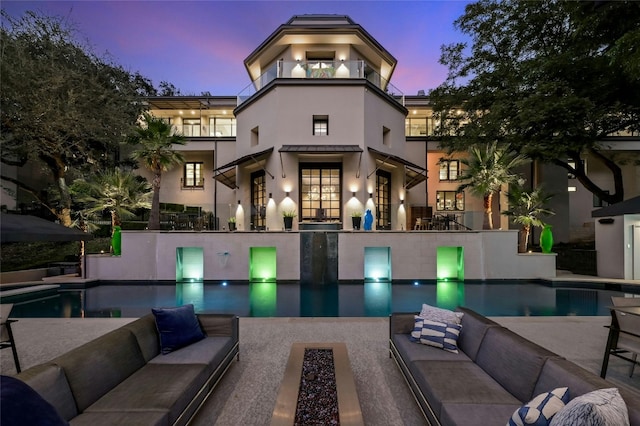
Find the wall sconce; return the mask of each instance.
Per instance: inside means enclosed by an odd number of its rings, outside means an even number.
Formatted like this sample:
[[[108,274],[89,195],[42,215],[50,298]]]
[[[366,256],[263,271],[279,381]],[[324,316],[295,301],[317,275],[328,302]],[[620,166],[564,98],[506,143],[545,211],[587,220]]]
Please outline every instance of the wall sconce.
[[[614,223],[614,218],[602,218],[597,221],[601,224],[610,224]]]
[[[238,200],[237,203],[239,206],[241,204],[241,200]]]
[[[373,195],[372,193],[369,193],[369,198],[371,199]]]
[[[274,198],[272,197],[272,193],[269,193],[269,199],[270,199]]]
[[[356,198],[354,197],[356,197],[356,192],[352,192],[352,197]]]
[[[401,199],[400,202],[401,205],[405,204],[404,203],[404,199]]]
[[[291,192],[286,191],[288,192],[285,192],[286,197],[289,197],[290,193]]]

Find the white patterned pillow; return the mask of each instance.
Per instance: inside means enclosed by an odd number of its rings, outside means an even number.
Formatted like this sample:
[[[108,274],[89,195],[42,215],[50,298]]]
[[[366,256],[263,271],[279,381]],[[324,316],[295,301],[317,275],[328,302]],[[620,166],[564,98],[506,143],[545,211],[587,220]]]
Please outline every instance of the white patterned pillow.
[[[515,411],[508,423],[508,426],[548,426],[553,416],[561,410],[570,400],[568,387],[562,387],[536,396],[526,404]]]
[[[627,407],[617,388],[609,388],[607,389],[601,389],[587,393],[573,399],[562,409],[554,416],[550,424],[552,426],[571,426],[575,425],[586,426],[629,426],[629,421]]]
[[[462,326],[458,324],[433,321],[416,316],[415,318],[414,329],[411,333],[410,340],[416,342],[439,348],[449,352],[458,353],[457,346],[457,341]]]
[[[450,323],[461,324],[461,319],[464,313],[460,312],[456,312],[449,310],[431,306],[427,304],[422,304],[422,309],[419,315],[422,319],[423,318],[438,322]]]

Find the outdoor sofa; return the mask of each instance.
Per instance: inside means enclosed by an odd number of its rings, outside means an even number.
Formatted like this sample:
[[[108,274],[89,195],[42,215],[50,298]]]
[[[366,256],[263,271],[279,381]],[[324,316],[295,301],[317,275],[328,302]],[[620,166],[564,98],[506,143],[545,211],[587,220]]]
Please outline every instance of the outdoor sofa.
[[[537,396],[559,388],[568,388],[564,404],[577,397],[583,395],[580,400],[588,398],[585,394],[598,389],[606,389],[622,396],[622,406],[611,406],[612,410],[623,413],[626,409],[631,425],[640,425],[640,394],[630,389],[613,389],[615,385],[532,342],[470,309],[459,307],[456,311],[461,324],[457,339],[457,353],[414,341],[419,323],[415,320],[418,313],[391,313],[390,318],[390,354],[395,360],[427,421],[433,425],[505,425],[517,413],[531,416],[534,412],[528,403]],[[616,419],[616,426],[626,424]],[[590,424],[612,424],[595,422]],[[548,417],[553,421],[552,412]],[[572,406],[578,405],[577,399]],[[601,413],[590,413],[595,416]]]
[[[239,320],[237,316],[224,314],[194,314],[192,304],[160,311],[162,315],[178,311],[190,319],[193,330],[181,333],[171,324],[162,328],[153,314],[149,314],[47,362],[30,368],[13,377],[2,376],[2,424],[62,424],[98,426],[105,425],[184,425],[190,420],[213,390],[235,357],[239,360]],[[34,401],[38,395],[33,398],[18,396],[26,390],[11,388],[12,382],[25,383],[39,394],[41,402]],[[43,422],[51,405],[62,422]],[[180,348],[183,342],[175,341],[189,335],[190,331],[203,333]],[[11,407],[12,402],[23,406]]]

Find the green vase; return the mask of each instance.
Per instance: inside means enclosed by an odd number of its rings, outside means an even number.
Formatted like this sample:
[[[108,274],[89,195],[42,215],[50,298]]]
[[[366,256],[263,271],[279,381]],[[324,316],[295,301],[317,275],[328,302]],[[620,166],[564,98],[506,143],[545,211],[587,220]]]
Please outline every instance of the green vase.
[[[114,226],[114,227],[111,240],[112,254],[112,255],[116,256],[120,256],[121,254],[121,227],[119,226]]]
[[[550,225],[545,225],[541,233],[540,240],[540,245],[543,253],[551,253],[553,245],[553,236],[552,231]]]

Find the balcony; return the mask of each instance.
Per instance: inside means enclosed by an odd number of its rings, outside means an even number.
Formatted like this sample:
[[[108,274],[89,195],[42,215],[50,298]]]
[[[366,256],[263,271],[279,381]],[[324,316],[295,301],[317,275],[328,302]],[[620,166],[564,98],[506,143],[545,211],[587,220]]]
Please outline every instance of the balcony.
[[[365,79],[404,105],[404,94],[378,73],[372,70],[363,60],[349,61],[316,60],[310,61],[287,61],[279,60],[237,95],[237,105],[241,104],[277,78],[290,79]]]

